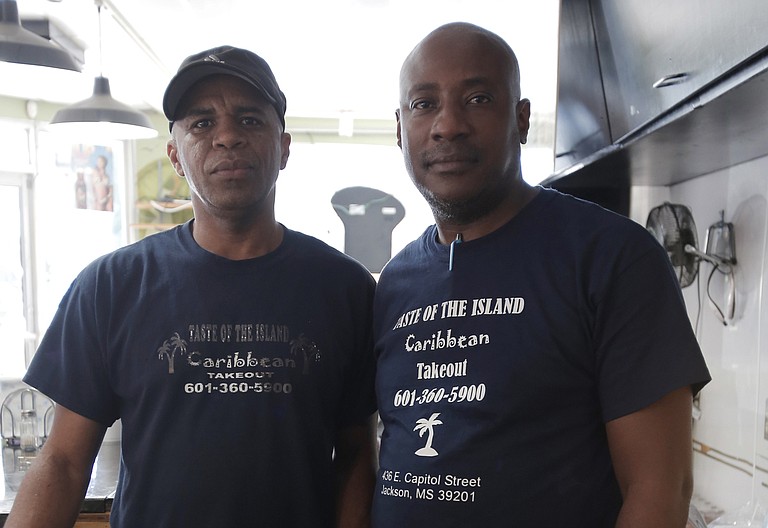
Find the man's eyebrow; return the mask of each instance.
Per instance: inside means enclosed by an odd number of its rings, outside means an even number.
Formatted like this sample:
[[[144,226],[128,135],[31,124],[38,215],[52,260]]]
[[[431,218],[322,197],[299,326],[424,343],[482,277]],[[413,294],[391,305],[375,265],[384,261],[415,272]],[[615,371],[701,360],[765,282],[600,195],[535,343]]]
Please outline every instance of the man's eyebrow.
[[[485,85],[489,84],[489,78],[482,76],[468,77],[460,82],[463,87],[470,88],[476,86]],[[418,83],[411,86],[408,91],[409,95],[415,92],[432,91],[439,88],[439,84],[435,82],[425,82],[423,83]]]
[[[209,116],[215,113],[214,109],[210,107],[189,107],[183,114],[179,119],[185,119],[193,117],[196,118]]]
[[[412,85],[409,89],[409,93],[434,90],[438,87],[437,83],[431,82],[425,83],[420,83]]]
[[[216,111],[213,107],[201,106],[199,107],[191,107],[178,119],[209,117],[215,115]],[[234,107],[234,114],[240,114],[249,113],[262,114],[266,112],[266,109],[261,105],[242,105]]]
[[[239,114],[246,113],[264,113],[271,107],[268,105],[242,105],[238,106],[235,106],[235,112]]]

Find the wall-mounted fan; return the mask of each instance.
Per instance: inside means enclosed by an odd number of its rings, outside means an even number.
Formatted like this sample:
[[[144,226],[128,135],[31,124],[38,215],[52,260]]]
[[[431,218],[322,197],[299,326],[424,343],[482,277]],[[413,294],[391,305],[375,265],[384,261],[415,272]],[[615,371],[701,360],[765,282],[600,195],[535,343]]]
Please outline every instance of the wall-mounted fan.
[[[645,227],[666,250],[679,281],[681,288],[687,287],[694,282],[698,272],[698,261],[697,256],[701,256],[697,248],[697,236],[696,227],[690,209],[683,205],[666,202],[650,210]]]
[[[733,267],[736,263],[733,228],[733,224],[724,222],[722,211],[720,221],[710,226],[707,232],[706,253],[699,250],[695,223],[690,209],[684,205],[666,202],[650,210],[645,227],[666,250],[677,276],[681,288],[689,286],[696,279],[701,259],[714,265],[707,282],[707,294],[721,322],[725,324],[734,317],[735,307],[735,285]],[[727,276],[729,284],[725,311],[721,310],[710,294],[710,284],[715,271],[719,271]]]

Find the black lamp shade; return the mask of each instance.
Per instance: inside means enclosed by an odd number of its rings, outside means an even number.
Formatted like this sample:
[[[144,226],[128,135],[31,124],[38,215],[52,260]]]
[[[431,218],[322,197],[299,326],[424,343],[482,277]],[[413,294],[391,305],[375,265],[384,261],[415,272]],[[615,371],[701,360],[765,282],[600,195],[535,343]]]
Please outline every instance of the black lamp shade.
[[[22,27],[20,22],[16,0],[0,0],[0,61],[58,68],[80,72],[80,67],[69,53],[55,44],[40,36]]]
[[[58,111],[50,122],[51,129],[58,129],[71,128],[75,134],[81,131],[87,131],[88,125],[92,124],[93,135],[98,135],[115,139],[131,139],[152,138],[158,134],[147,116],[131,107],[112,98],[108,79],[100,76],[95,78],[93,95],[89,98],[73,104]]]

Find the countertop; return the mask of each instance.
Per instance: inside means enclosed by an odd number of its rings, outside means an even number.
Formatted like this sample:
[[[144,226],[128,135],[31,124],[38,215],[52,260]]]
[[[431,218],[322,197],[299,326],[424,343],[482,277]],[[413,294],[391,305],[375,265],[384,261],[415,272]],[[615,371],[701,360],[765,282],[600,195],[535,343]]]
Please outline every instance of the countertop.
[[[109,512],[116,488],[120,457],[120,442],[103,442],[95,462],[83,505],[82,512],[93,513]],[[16,494],[30,464],[34,463],[34,457],[26,457],[19,448],[3,447],[3,478],[0,485],[0,527],[2,525],[13,504]]]

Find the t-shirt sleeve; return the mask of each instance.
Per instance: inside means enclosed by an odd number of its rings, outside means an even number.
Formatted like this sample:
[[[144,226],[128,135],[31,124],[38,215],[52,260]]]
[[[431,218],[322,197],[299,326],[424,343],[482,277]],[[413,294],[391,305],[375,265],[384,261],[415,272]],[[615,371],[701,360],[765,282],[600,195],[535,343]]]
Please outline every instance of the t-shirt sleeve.
[[[679,285],[663,248],[650,237],[635,237],[631,258],[619,259],[613,278],[605,283],[603,292],[597,304],[594,333],[596,354],[599,397],[602,405],[603,418],[606,422],[644,408],[674,390],[687,385],[696,393],[711,379],[686,310]]]
[[[373,349],[372,324],[372,307],[375,284],[372,278],[368,276],[368,281],[360,286],[365,293],[356,318],[357,322],[353,325],[355,337],[355,349],[351,351],[351,360],[346,372],[345,387],[343,392],[342,409],[339,422],[339,427],[364,424],[377,408],[374,388],[375,378],[375,357]]]
[[[49,327],[36,352],[24,377],[24,382],[34,387],[57,403],[76,413],[110,427],[118,417],[116,398],[109,386],[106,362],[105,340],[101,333],[97,305],[95,299],[95,273],[92,266],[82,272],[65,294]]]

